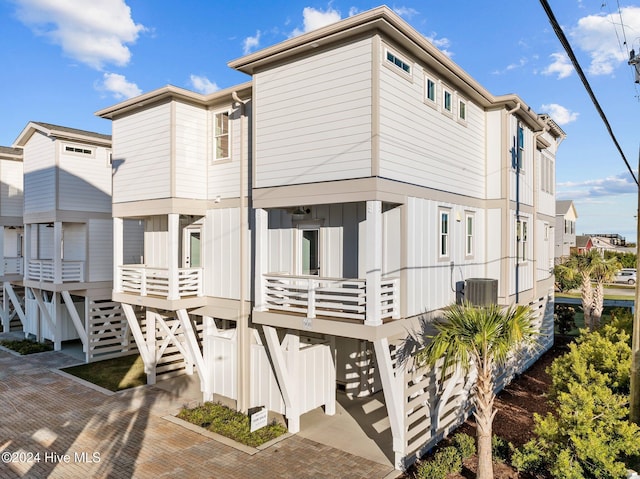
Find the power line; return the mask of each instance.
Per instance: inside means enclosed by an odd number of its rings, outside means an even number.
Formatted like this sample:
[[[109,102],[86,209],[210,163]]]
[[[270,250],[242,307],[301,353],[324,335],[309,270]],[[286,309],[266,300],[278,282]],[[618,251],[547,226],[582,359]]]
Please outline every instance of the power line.
[[[606,127],[608,132],[630,173],[636,185],[640,187],[640,185],[623,151],[614,134],[610,124],[595,95],[570,45],[548,3],[547,0],[540,0],[541,4],[547,15],[555,33],[570,59],[590,98]]]

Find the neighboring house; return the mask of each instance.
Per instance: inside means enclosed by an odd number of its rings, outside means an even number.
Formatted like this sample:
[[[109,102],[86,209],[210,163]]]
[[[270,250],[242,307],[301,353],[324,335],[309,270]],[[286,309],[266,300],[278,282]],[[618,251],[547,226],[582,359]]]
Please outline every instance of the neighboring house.
[[[571,253],[571,249],[576,246],[576,223],[578,216],[574,203],[570,200],[558,200],[556,204],[555,241],[555,263],[561,263],[569,257]]]
[[[582,235],[578,235],[580,236],[576,236],[576,243],[575,250],[577,254],[582,254],[586,253],[591,250],[594,246],[591,236]]]
[[[25,334],[52,341],[56,350],[62,349],[64,342],[80,339],[86,362],[129,351],[136,346],[129,344],[126,324],[119,305],[111,300],[113,251],[112,245],[111,192],[111,136],[46,123],[30,122],[19,135],[13,146],[23,149],[24,181],[24,273],[25,305],[21,315]]]
[[[4,147],[0,145],[0,177],[3,181],[0,185],[0,227],[2,231],[0,235],[0,249],[3,255],[0,265],[0,280],[3,284],[2,293],[2,306],[0,310],[0,329],[5,332],[12,331],[22,331],[23,327],[20,314],[24,307],[24,291],[22,287],[23,267],[23,153],[21,148]]]
[[[443,385],[434,380],[434,372],[401,365],[396,355],[408,333],[422,316],[428,320],[457,299],[532,305],[543,333],[540,347],[519,358],[501,380],[524,368],[552,344],[553,281],[555,197],[552,183],[556,151],[565,134],[547,115],[538,115],[516,95],[495,97],[387,7],[377,8],[232,61],[229,66],[252,76],[252,82],[203,96],[170,85],[97,112],[113,122],[114,300],[121,302],[141,353],[150,382],[173,367],[198,372],[205,400],[219,394],[236,400],[239,410],[264,405],[285,415],[291,432],[300,431],[302,414],[324,405],[325,414],[334,414],[338,390],[353,398],[375,395],[385,406],[394,465],[401,469],[424,452],[465,417],[449,412],[460,406],[468,413],[469,381],[458,370]],[[135,242],[126,225],[139,221],[145,225],[142,258],[126,255],[127,245]]]

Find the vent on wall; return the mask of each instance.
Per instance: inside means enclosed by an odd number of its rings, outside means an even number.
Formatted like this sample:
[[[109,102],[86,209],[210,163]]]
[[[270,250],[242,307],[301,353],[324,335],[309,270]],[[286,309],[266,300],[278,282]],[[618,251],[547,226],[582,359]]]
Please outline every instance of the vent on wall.
[[[498,293],[498,280],[489,278],[471,278],[466,280],[464,295],[466,300],[473,305],[478,306],[484,306],[497,303]]]

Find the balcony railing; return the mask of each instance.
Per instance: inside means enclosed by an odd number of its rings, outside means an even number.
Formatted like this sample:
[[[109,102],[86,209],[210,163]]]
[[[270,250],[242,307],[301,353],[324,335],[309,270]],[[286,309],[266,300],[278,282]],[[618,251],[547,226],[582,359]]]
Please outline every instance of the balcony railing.
[[[28,263],[26,279],[35,281],[50,282],[56,282],[56,277],[54,265],[54,260],[43,260],[31,259]],[[60,277],[62,282],[80,282],[84,281],[84,261],[65,261],[63,260],[61,264],[61,271]]]
[[[24,262],[22,257],[4,257],[4,275],[10,275],[14,274],[17,275],[22,275],[24,270],[23,266]]]
[[[118,267],[119,276],[117,280],[116,290],[122,292],[136,294],[143,296],[157,296],[169,299],[178,299],[191,296],[202,296],[202,268],[178,268],[177,283],[173,288],[170,283],[169,272],[168,268],[163,268],[149,267],[145,265],[123,265]]]
[[[298,276],[282,274],[264,274],[266,309],[302,314],[310,318],[318,316],[365,321],[367,316],[366,279],[325,278],[314,276]],[[383,278],[380,284],[380,299],[378,305],[381,320],[399,318],[398,299],[398,278]]]

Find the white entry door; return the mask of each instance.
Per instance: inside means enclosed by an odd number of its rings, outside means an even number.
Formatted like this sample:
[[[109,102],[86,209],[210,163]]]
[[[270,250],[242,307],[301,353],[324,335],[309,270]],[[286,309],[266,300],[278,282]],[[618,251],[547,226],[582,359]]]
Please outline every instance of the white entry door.
[[[202,230],[200,225],[192,225],[184,228],[183,239],[183,267],[188,268],[197,268],[202,266],[201,258],[202,254],[201,242]]]

